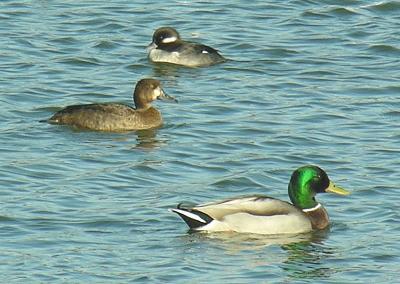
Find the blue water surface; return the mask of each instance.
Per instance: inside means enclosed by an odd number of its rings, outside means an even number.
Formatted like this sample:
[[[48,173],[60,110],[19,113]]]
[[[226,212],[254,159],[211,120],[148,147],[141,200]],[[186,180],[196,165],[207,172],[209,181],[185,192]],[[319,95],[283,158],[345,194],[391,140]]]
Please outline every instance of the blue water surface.
[[[1,0],[0,6],[0,204],[0,283],[381,283],[397,283],[400,276],[399,170],[400,166],[400,5],[398,1],[317,0],[265,1],[55,1]],[[292,171],[303,164],[317,164],[326,170],[333,181],[353,193],[346,197],[328,195],[318,196],[330,214],[331,226],[327,231],[282,238],[230,233],[218,234],[188,233],[185,223],[167,210],[182,201],[204,202],[252,193],[263,194],[287,200],[287,184]],[[131,104],[134,84],[143,77],[153,77],[162,81],[165,90],[179,100],[179,104],[156,102],[164,117],[164,126],[154,130],[123,133],[106,133],[81,130],[38,122],[66,105],[96,102],[117,102]],[[153,31],[159,26],[174,26],[183,38],[213,46],[230,59],[227,63],[206,68],[191,68],[151,64],[146,57],[146,47],[151,41]]]

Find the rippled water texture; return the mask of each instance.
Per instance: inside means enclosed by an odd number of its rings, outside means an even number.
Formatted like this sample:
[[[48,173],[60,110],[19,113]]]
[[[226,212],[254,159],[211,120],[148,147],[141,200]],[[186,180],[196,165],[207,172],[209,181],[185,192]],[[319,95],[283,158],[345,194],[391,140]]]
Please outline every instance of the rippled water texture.
[[[397,283],[400,276],[399,236],[400,100],[400,4],[396,1],[144,1],[0,1],[0,132],[0,203],[0,283],[96,283],[103,282],[206,283]],[[166,210],[182,201],[202,202],[253,193],[265,194],[287,200],[287,185],[291,171],[308,162],[326,169],[332,180],[352,192],[349,197],[318,196],[329,212],[332,223],[330,230],[306,235],[277,238],[241,234],[188,234],[185,223]],[[134,85],[143,76],[161,79],[166,91],[179,99],[179,104],[156,102],[164,117],[164,127],[155,130],[125,133],[104,133],[85,131],[38,122],[66,105],[93,102],[118,102],[130,104]],[[147,61],[145,48],[150,42],[154,29],[161,26],[175,26],[185,39],[202,42],[220,50],[231,61],[208,68],[182,68],[166,65],[154,65]]]

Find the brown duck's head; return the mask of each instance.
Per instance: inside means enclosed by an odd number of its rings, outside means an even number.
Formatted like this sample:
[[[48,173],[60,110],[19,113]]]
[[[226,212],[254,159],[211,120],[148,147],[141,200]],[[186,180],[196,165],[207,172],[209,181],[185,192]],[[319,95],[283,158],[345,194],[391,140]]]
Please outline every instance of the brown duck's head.
[[[141,109],[150,107],[151,102],[158,99],[161,100],[172,100],[177,102],[177,100],[171,96],[167,95],[162,88],[159,80],[153,79],[141,79],[136,85],[134,92],[133,97],[135,103],[136,109]]]

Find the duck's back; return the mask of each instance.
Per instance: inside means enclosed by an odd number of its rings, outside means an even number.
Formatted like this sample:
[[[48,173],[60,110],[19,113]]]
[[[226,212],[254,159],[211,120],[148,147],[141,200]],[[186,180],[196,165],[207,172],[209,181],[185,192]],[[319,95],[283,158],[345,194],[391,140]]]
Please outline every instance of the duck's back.
[[[289,203],[284,201],[267,196],[261,195],[251,195],[249,196],[245,196],[224,200],[217,202],[206,203],[200,205],[194,206],[194,208],[207,214],[216,219],[220,219],[228,215],[235,214],[241,212],[247,212],[254,215],[267,216],[278,215],[299,214],[304,215],[300,210]]]
[[[119,131],[136,130],[152,128],[162,125],[162,119],[159,111],[152,107],[136,110],[129,106],[121,104],[88,104],[86,105],[79,105],[69,106],[55,113],[49,120],[50,123],[71,125],[80,128],[104,131]]]
[[[217,50],[211,47],[201,44],[193,43],[189,43],[185,46],[183,46],[182,50],[181,59],[188,62],[193,62],[197,66],[204,66],[216,64],[226,61],[224,57],[219,54]]]
[[[211,203],[196,206],[192,209],[203,212],[215,220],[215,221],[206,226],[198,229],[202,230],[223,231],[230,231],[267,234],[292,234],[308,232],[312,230],[311,222],[303,212],[291,204],[287,202],[272,198],[267,196],[258,195],[256,196],[247,196],[240,198],[236,198],[219,202]]]
[[[191,67],[195,67],[206,66],[224,62],[226,59],[218,53],[218,51],[208,46],[200,44],[189,42],[184,42],[182,41],[177,43],[163,45],[162,48],[153,49],[150,53],[150,60],[157,62],[166,62],[170,63],[183,65]]]

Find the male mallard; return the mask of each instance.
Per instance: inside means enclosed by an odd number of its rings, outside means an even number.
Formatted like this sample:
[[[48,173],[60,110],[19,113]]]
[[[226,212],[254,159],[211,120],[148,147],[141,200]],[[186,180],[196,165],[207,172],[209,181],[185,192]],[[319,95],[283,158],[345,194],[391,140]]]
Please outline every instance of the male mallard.
[[[341,188],[334,185],[329,179],[325,171],[316,166],[308,165],[299,168],[293,172],[288,187],[288,193],[293,205],[287,202],[266,196],[257,195],[234,198],[218,202],[208,203],[191,207],[187,207],[179,204],[176,209],[171,209],[171,211],[176,212],[188,225],[191,229],[199,231],[230,231],[250,233],[269,234],[293,234],[309,232],[315,229],[325,229],[329,224],[329,218],[327,212],[322,205],[315,200],[315,195],[318,193],[330,192],[346,196],[349,192]]]

